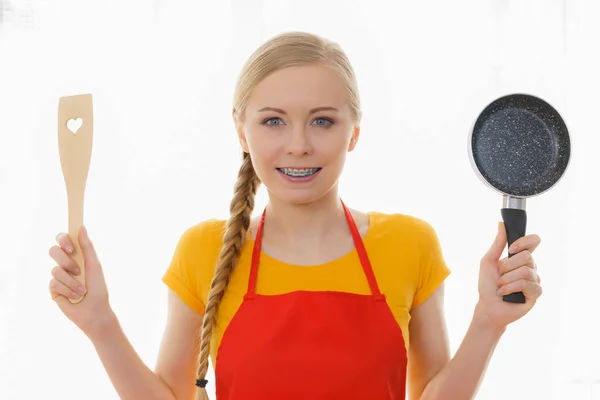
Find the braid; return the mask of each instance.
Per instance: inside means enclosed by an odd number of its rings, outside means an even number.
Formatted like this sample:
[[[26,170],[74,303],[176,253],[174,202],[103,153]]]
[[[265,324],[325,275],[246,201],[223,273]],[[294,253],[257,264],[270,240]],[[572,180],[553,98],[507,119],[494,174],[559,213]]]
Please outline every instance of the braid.
[[[234,189],[234,194],[230,206],[230,216],[226,224],[222,247],[217,264],[209,293],[202,327],[198,365],[197,379],[201,380],[205,379],[207,373],[211,338],[216,321],[217,311],[226,289],[231,274],[236,264],[246,237],[246,233],[249,228],[252,213],[254,206],[255,195],[260,182],[254,170],[249,153],[244,153],[243,160]],[[197,394],[196,400],[203,400],[206,392],[202,388]]]

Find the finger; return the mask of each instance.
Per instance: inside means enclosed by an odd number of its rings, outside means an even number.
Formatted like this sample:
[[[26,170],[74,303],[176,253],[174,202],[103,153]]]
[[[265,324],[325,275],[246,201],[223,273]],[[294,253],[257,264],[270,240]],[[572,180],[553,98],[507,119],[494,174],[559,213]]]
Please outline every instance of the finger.
[[[497,231],[496,236],[493,242],[488,250],[483,257],[482,260],[490,261],[491,262],[495,262],[499,259],[503,252],[505,248],[507,243],[507,239],[506,230],[503,222],[499,222],[497,227]]]
[[[541,244],[541,238],[536,234],[531,234],[522,237],[518,239],[510,246],[508,250],[510,254],[515,254],[523,250],[527,250],[531,252],[534,252],[536,248]]]
[[[65,269],[60,266],[56,266],[52,269],[51,273],[53,277],[68,288],[71,292],[75,292],[79,295],[83,295],[86,291],[85,287],[72,277]]]
[[[535,282],[525,279],[519,279],[519,280],[511,282],[500,287],[497,292],[498,296],[501,296],[509,294],[519,292],[523,292],[526,298],[531,298],[535,299],[542,295],[542,290],[541,285]]]
[[[49,250],[49,254],[52,259],[59,265],[66,269],[70,273],[74,275],[79,275],[80,271],[79,267],[75,261],[67,254],[65,252],[61,247],[54,245]]]
[[[526,298],[531,299],[537,299],[542,295],[543,291],[543,290],[540,284],[533,282],[529,281],[525,286],[524,290],[523,288],[523,293]]]
[[[535,262],[532,253],[527,250],[524,250],[519,253],[509,258],[505,258],[499,262],[498,269],[499,274],[502,275],[508,272],[519,268],[522,266],[527,266],[535,270],[536,268]]]
[[[538,277],[536,271],[528,266],[522,266],[518,268],[508,272],[498,278],[498,286],[501,287],[512,282],[522,279],[528,280],[532,282],[538,283]]]
[[[68,234],[64,233],[60,232],[62,233],[57,234],[55,239],[58,245],[65,250],[66,253],[72,253],[74,249],[73,244]]]
[[[81,296],[70,289],[61,281],[53,277],[49,284],[49,289],[51,296],[52,300],[55,300],[58,296],[63,296],[66,298],[77,299]]]

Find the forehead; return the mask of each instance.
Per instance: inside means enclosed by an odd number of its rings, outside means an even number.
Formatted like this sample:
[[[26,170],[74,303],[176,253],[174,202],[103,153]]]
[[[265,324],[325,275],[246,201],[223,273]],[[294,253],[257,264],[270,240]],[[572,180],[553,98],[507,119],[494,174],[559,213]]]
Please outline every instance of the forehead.
[[[287,67],[273,73],[257,84],[253,90],[248,103],[248,111],[255,111],[265,106],[281,108],[287,110],[313,108],[319,106],[333,106],[341,110],[345,108],[348,102],[347,90],[343,80],[332,67],[317,65]]]

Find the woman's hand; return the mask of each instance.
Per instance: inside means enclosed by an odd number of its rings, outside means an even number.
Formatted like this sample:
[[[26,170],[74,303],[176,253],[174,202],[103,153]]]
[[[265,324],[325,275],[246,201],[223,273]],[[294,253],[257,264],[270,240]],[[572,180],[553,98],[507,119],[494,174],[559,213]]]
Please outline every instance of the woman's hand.
[[[86,274],[86,287],[82,286],[73,276],[79,275],[79,268],[71,255],[74,247],[68,235],[60,232],[56,237],[57,245],[52,246],[48,252],[57,265],[50,271],[53,277],[49,283],[49,290],[52,298],[57,304],[63,313],[67,317],[88,336],[93,335],[100,331],[115,320],[114,315],[110,306],[108,292],[101,265],[91,241],[84,227],[79,231],[78,240],[83,253]],[[85,296],[81,302],[72,305],[68,298],[77,299],[83,292]]]
[[[541,242],[540,237],[533,233],[520,238],[514,242],[508,252],[514,256],[501,259],[500,258],[507,244],[507,237],[504,223],[500,222],[498,226],[498,233],[492,245],[486,254],[481,258],[479,280],[479,300],[475,313],[476,317],[492,324],[495,328],[503,329],[509,324],[521,318],[531,310],[542,293],[537,267],[532,255]],[[525,304],[504,302],[503,295],[522,291],[526,299]]]

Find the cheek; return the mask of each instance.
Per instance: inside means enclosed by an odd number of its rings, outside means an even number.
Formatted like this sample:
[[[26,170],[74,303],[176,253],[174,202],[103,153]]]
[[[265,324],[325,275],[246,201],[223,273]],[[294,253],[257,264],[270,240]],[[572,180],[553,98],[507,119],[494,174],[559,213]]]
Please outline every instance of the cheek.
[[[278,156],[280,153],[277,142],[273,140],[269,140],[265,135],[258,135],[254,134],[247,137],[250,155],[252,158],[255,170],[259,176],[276,166]]]
[[[252,124],[247,126],[245,130],[246,134],[246,140],[249,146],[254,148],[255,150],[267,147],[272,144],[272,132],[269,132],[268,128],[261,126],[257,124]]]
[[[320,148],[322,154],[329,158],[341,159],[345,159],[346,155],[348,152],[349,142],[346,138],[345,132],[340,132],[332,135],[322,142]]]

